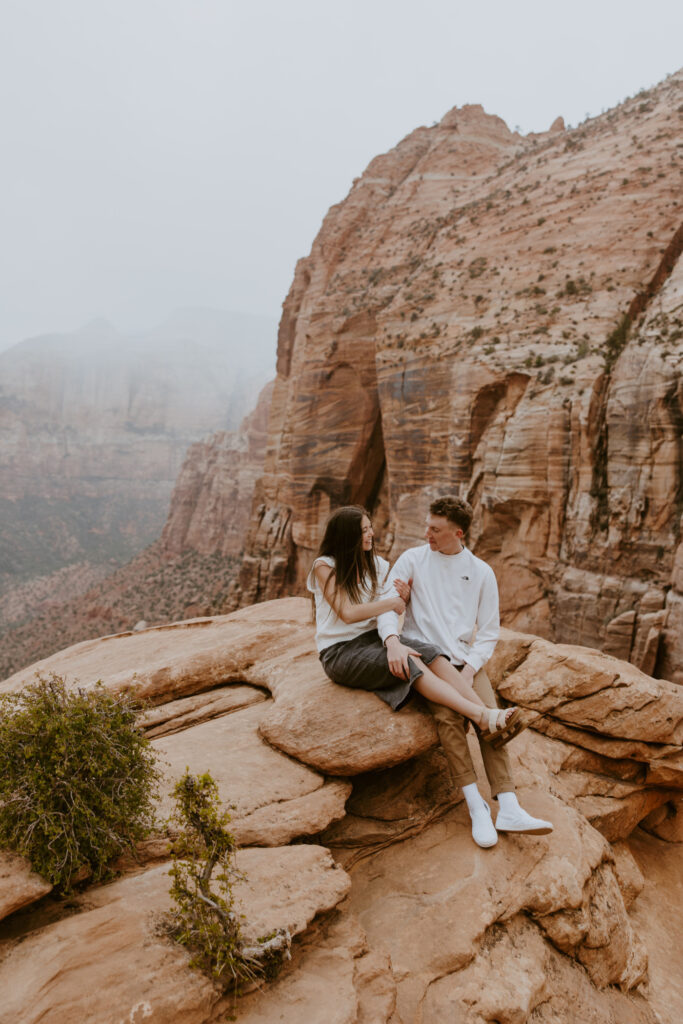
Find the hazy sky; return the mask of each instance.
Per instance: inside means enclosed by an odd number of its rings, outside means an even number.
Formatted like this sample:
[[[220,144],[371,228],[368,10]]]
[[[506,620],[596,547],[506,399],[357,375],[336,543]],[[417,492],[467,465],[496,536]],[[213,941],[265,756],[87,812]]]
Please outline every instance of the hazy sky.
[[[683,64],[683,5],[677,0],[576,0],[568,4],[545,0],[344,0],[31,0],[0,0],[0,349],[36,332],[73,329],[94,316],[105,316],[124,330],[151,326],[176,306],[205,305],[278,316],[298,257],[306,255],[328,207],[342,198],[373,156],[392,147],[413,128],[439,120],[450,107],[474,101],[525,132],[545,130],[559,113],[573,124],[660,80]]]

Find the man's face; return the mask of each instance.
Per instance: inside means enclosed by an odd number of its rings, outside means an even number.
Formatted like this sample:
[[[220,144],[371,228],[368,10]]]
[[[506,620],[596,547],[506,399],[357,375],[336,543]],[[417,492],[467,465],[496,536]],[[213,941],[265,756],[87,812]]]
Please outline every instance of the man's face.
[[[425,536],[431,550],[448,555],[457,553],[462,550],[464,534],[463,530],[445,517],[431,514],[427,515]]]

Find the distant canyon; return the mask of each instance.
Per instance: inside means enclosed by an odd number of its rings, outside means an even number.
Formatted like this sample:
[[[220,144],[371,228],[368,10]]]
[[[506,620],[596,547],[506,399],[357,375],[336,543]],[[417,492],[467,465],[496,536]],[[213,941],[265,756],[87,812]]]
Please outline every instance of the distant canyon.
[[[276,323],[270,319],[215,310],[179,309],[155,330],[140,335],[123,335],[105,321],[95,321],[70,335],[48,335],[26,340],[0,354],[0,632],[34,618],[40,611],[84,593],[159,538],[167,516],[171,493],[189,447],[217,429],[229,436],[256,401],[259,391],[274,371]]]

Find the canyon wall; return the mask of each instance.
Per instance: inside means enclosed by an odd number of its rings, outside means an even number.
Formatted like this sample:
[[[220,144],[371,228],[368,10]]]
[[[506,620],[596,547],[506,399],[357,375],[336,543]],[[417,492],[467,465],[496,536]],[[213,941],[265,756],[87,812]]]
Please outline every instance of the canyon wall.
[[[236,601],[245,604],[301,591],[328,512],[343,502],[363,502],[373,513],[383,552],[390,557],[421,540],[424,517],[433,494],[458,491],[475,505],[470,546],[493,566],[499,579],[504,622],[562,642],[598,646],[651,672],[683,683],[683,551],[680,534],[683,505],[683,382],[683,225],[682,159],[683,73],[570,131],[559,118],[548,132],[522,137],[476,105],[452,110],[437,125],[416,129],[393,150],[373,160],[343,201],[329,210],[308,257],[299,261],[283,311],[264,476],[258,481]]]
[[[238,431],[217,433],[190,447],[172,493],[169,513],[161,538],[162,550],[171,555],[179,555],[190,549],[203,554],[241,555],[250,516],[252,495],[256,481],[261,476],[267,440],[269,410],[273,389],[272,381],[262,389],[255,407],[244,419]]]

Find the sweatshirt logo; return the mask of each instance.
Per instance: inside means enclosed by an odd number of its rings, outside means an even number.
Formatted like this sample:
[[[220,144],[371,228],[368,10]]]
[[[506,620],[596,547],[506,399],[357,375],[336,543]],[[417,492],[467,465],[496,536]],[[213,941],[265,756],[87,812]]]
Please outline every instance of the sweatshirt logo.
[[[462,580],[469,581],[469,576],[465,575],[464,574],[461,578]]]

